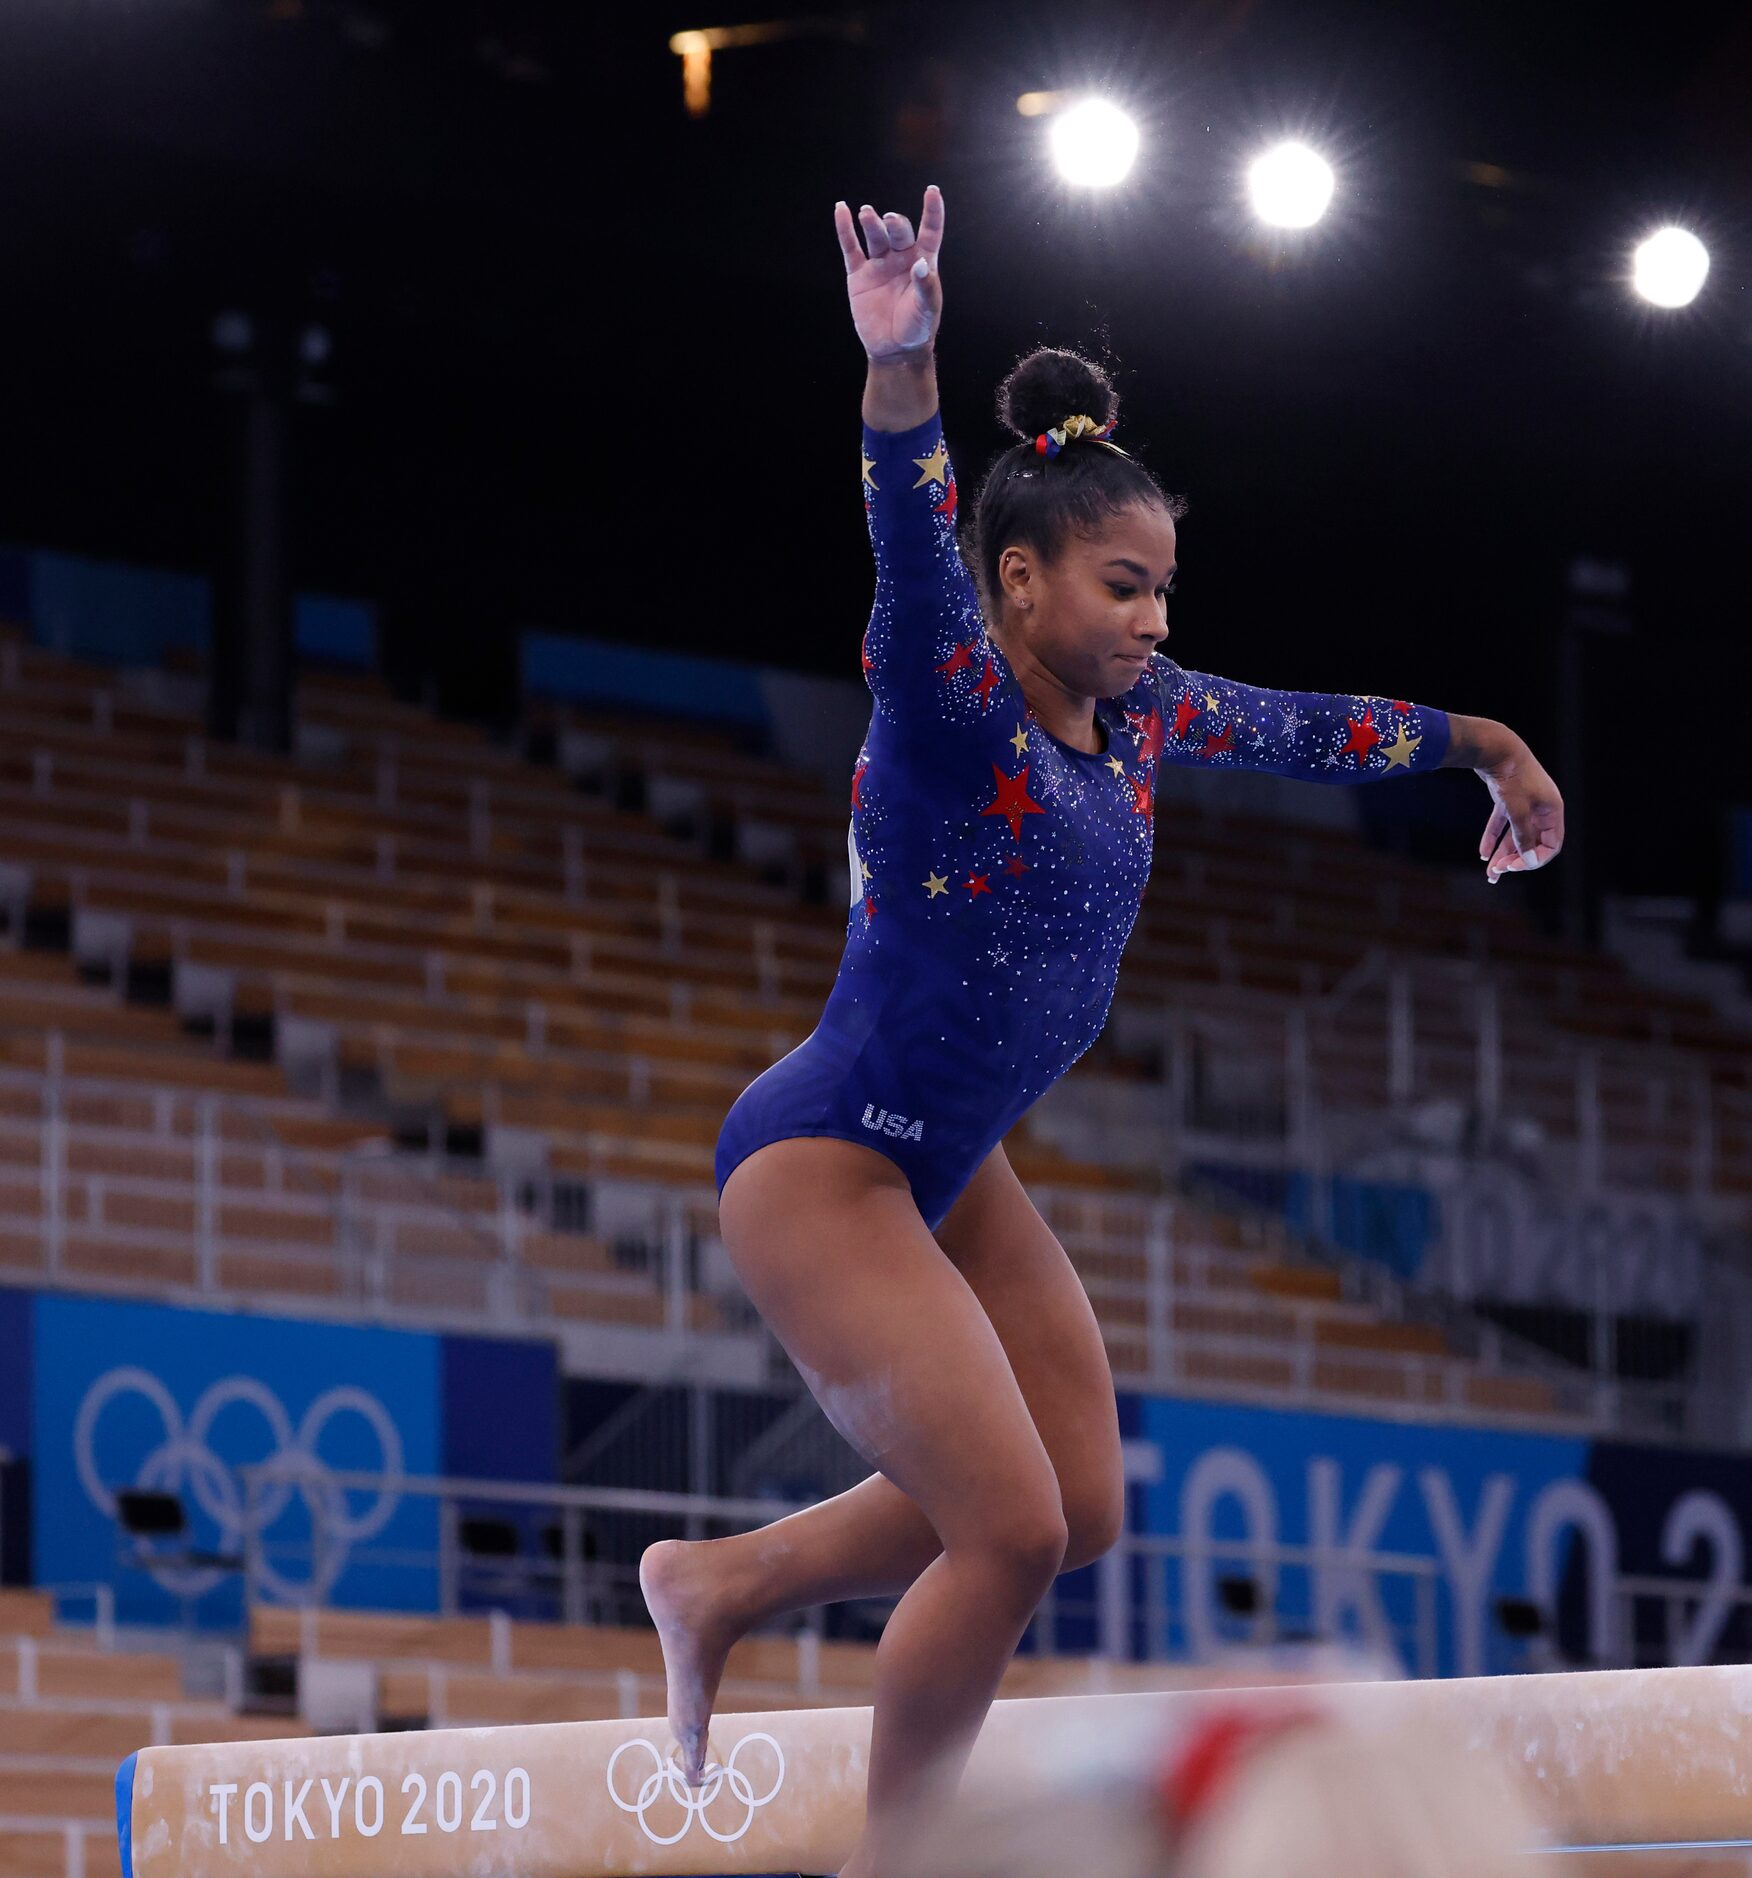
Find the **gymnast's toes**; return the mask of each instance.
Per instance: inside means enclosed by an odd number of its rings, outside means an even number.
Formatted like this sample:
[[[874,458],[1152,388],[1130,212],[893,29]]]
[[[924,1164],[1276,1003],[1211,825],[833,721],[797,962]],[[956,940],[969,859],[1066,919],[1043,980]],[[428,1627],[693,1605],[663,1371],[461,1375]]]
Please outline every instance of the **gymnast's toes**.
[[[707,1732],[724,1663],[736,1633],[724,1626],[715,1609],[710,1572],[703,1569],[703,1542],[660,1541],[647,1549],[640,1560],[640,1585],[660,1639],[666,1669],[668,1721],[678,1747],[684,1773],[693,1785],[700,1782],[707,1753]]]

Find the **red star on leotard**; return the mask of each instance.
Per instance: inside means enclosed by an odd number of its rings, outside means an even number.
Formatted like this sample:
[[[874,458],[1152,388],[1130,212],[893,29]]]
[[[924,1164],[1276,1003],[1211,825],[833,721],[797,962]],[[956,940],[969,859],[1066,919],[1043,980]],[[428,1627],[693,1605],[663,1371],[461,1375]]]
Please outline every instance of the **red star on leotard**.
[[[864,909],[867,920],[873,920],[876,909],[876,906],[872,898],[866,897],[864,904]]]
[[[1003,871],[1015,878],[1019,878],[1022,873],[1030,871],[1026,863],[1022,861],[1019,855],[1013,855],[1004,865]]]
[[[990,889],[988,883],[989,875],[975,875],[971,873],[964,884],[969,892],[971,898],[976,897],[982,893],[990,895]]]
[[[938,672],[952,677],[954,673],[971,667],[973,644],[964,645],[957,643],[949,659],[934,669]]]
[[[951,472],[945,496],[942,501],[933,505],[936,513],[950,520],[955,515],[958,500],[957,488],[953,473]]]
[[[1233,735],[1235,726],[1232,722],[1219,733],[1208,733],[1201,756],[1208,758],[1217,753],[1233,751]]]
[[[1151,778],[1147,775],[1141,775],[1129,779],[1134,790],[1134,801],[1131,812],[1148,816],[1153,814],[1153,790]]]
[[[861,663],[863,671],[868,672],[875,668],[869,655],[867,645],[868,629],[866,629],[861,645]]]
[[[981,810],[981,815],[999,815],[1009,820],[1014,840],[1019,841],[1022,815],[1045,812],[1043,806],[1031,799],[1026,792],[1030,766],[1024,766],[1016,777],[1006,777],[1000,766],[994,763],[993,768],[998,794],[994,802]]]
[[[1183,695],[1177,704],[1172,733],[1176,740],[1182,740],[1193,719],[1200,715],[1200,710],[1192,704],[1190,695]]]
[[[1139,760],[1148,763],[1158,759],[1163,747],[1165,732],[1164,722],[1159,711],[1152,708],[1147,715],[1141,712],[1126,714],[1128,724],[1132,729],[1139,746],[1138,753]]]
[[[982,677],[973,688],[982,697],[982,708],[989,708],[990,694],[1001,682],[996,674],[992,661],[988,655]]]
[[[856,768],[852,779],[851,796],[851,803],[854,808],[861,806],[860,794],[862,780],[869,766],[868,763],[860,763]]]
[[[1415,706],[1410,702],[1394,700],[1391,705],[1394,711],[1401,714],[1409,714]]]
[[[1366,708],[1364,718],[1359,722],[1348,715],[1346,720],[1350,727],[1351,736],[1339,753],[1341,755],[1355,753],[1360,764],[1365,760],[1370,750],[1381,741],[1381,734],[1374,726],[1372,706]]]

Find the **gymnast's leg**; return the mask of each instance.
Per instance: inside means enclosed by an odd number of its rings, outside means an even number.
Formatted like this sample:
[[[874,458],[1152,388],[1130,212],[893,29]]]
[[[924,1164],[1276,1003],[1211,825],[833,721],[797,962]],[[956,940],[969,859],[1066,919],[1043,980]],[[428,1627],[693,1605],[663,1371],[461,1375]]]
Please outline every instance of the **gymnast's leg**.
[[[848,1878],[883,1878],[883,1851],[907,1811],[955,1781],[1028,1619],[1064,1560],[1067,1532],[1056,1476],[996,1332],[971,1289],[923,1225],[904,1177],[886,1158],[853,1144],[781,1142],[748,1157],[727,1182],[720,1207],[726,1248],[746,1290],[837,1429],[923,1511],[943,1548],[913,1582],[890,1619],[877,1652],[866,1830],[845,1872]],[[685,1758],[696,1758],[704,1745],[676,1729]]]
[[[1084,1288],[1062,1247],[1026,1194],[1000,1146],[993,1149],[935,1234],[940,1246],[971,1287],[999,1337],[1058,1478],[1069,1533],[1065,1569],[1091,1563],[1112,1545],[1123,1523],[1124,1491],[1114,1390],[1101,1334]],[[743,1633],[784,1612],[845,1598],[899,1594],[942,1550],[934,1529],[914,1502],[878,1472],[838,1496],[751,1532],[715,1540],[658,1542],[644,1556],[640,1575],[677,1689],[703,1720],[712,1709],[725,1658]]]

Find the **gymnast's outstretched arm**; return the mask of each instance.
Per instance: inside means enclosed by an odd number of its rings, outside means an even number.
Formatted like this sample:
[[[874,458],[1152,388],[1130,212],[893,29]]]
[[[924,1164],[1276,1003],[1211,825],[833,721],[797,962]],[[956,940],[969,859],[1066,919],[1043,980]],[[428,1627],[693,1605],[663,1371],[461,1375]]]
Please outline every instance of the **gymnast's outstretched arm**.
[[[1163,761],[1181,765],[1251,769],[1323,783],[1355,784],[1444,767],[1474,769],[1489,789],[1494,806],[1478,851],[1492,883],[1504,872],[1533,870],[1555,857],[1564,841],[1563,801],[1556,787],[1523,739],[1499,722],[1376,695],[1307,693],[1257,687],[1185,669],[1158,653],[1151,664],[1161,715],[1131,719],[1141,747],[1158,746]]]
[[[1448,714],[1436,708],[1362,694],[1324,694],[1263,688],[1185,669],[1158,652],[1151,665],[1162,716],[1160,731],[1145,723],[1143,737],[1160,736],[1162,758],[1171,763],[1254,769],[1324,783],[1355,783],[1439,767],[1452,739]]]

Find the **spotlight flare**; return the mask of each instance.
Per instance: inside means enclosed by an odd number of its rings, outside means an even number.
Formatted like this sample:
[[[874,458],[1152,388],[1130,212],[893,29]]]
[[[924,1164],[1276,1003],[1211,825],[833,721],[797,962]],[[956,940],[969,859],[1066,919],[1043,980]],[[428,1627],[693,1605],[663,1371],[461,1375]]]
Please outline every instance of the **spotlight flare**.
[[[1109,187],[1123,180],[1135,162],[1140,140],[1136,124],[1122,109],[1104,99],[1090,97],[1055,115],[1048,133],[1054,162],[1065,181],[1084,187]]]
[[[1312,148],[1297,142],[1284,142],[1255,159],[1248,172],[1248,187],[1255,214],[1268,225],[1287,228],[1310,227],[1322,218],[1330,202],[1336,181],[1332,169]]]
[[[1649,303],[1664,308],[1678,308],[1690,304],[1700,291],[1709,268],[1708,251],[1695,235],[1680,227],[1669,225],[1649,236],[1636,248],[1633,260],[1633,280],[1636,291]]]

